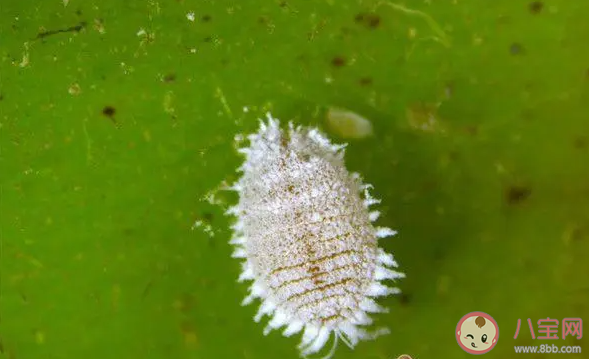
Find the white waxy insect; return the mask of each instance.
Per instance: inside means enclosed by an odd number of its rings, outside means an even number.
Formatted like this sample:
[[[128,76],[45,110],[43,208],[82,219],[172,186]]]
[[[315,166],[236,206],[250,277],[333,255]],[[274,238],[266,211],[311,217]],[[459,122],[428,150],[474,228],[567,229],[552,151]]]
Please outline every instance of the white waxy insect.
[[[394,235],[396,232],[388,228],[373,226],[372,222],[378,218],[379,212],[370,210],[370,206],[380,202],[369,195],[370,185],[363,184],[359,175],[347,171],[344,164],[344,145],[334,145],[315,128],[295,127],[290,122],[288,130],[282,130],[278,121],[267,114],[267,122],[261,121],[259,131],[248,136],[250,146],[238,150],[247,157],[239,170],[243,175],[231,188],[239,194],[239,202],[227,212],[237,217],[231,242],[236,247],[233,257],[243,259],[243,269],[238,281],[251,280],[250,292],[242,304],[249,304],[256,298],[261,299],[261,305],[254,319],[257,323],[265,314],[272,317],[263,332],[267,335],[271,330],[285,327],[283,334],[289,336],[303,331],[300,347],[302,357],[319,352],[333,335],[333,345],[326,357],[332,357],[339,338],[352,348],[361,340],[369,340],[389,331],[385,328],[369,331],[364,327],[372,323],[369,313],[387,311],[376,303],[375,297],[399,293],[399,288],[385,286],[382,281],[403,278],[404,274],[390,269],[398,266],[395,259],[378,246],[377,239]]]

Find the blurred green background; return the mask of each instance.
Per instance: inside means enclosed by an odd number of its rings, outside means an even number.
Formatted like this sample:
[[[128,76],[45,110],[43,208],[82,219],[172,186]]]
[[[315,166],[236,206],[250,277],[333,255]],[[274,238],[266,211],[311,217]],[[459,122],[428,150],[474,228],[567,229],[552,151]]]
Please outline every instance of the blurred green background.
[[[325,129],[324,109],[331,105],[348,108],[371,120],[376,134],[349,143],[347,165],[375,186],[374,194],[383,200],[380,224],[398,229],[399,235],[380,243],[397,258],[408,278],[399,283],[405,295],[381,300],[392,312],[377,316],[378,323],[389,325],[393,334],[357,346],[353,351],[340,344],[335,358],[392,359],[404,353],[423,359],[471,357],[459,348],[453,333],[460,318],[470,311],[485,311],[498,321],[501,338],[486,358],[516,358],[513,345],[579,345],[589,352],[588,339],[532,340],[526,319],[578,317],[589,320],[589,106],[589,2],[564,0],[544,1],[405,1],[405,9],[372,1],[304,0],[228,1],[0,0],[0,359],[101,358],[297,358],[298,338],[284,338],[277,331],[264,338],[261,325],[251,321],[258,305],[240,307],[248,285],[235,283],[241,266],[231,257],[229,221],[222,210],[236,198],[214,191],[222,181],[233,181],[241,159],[234,151],[234,134],[255,131],[259,117],[269,110],[278,118]],[[587,358],[587,354],[527,354],[532,358]],[[513,339],[518,318],[524,322],[518,338]]]

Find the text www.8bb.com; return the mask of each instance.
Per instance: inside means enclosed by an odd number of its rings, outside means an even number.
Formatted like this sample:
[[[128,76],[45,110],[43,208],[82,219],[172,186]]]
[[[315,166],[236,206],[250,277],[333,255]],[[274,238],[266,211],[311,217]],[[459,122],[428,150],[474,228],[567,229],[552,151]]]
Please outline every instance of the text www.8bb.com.
[[[562,346],[560,347],[554,344],[543,344],[538,346],[514,346],[515,353],[581,353],[582,351],[580,346]]]

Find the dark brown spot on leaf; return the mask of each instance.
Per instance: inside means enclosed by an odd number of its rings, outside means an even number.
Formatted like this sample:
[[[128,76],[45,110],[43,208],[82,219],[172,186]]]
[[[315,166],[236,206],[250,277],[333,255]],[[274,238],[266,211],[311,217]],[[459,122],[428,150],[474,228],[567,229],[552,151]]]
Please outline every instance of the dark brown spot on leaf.
[[[49,36],[62,33],[73,32],[79,32],[86,27],[87,24],[84,20],[77,25],[59,29],[55,30],[44,30],[38,33],[37,35],[37,39],[42,39]]]
[[[410,295],[406,293],[401,293],[399,296],[399,300],[401,305],[405,305],[409,304],[409,303],[411,299]]]
[[[524,50],[523,46],[519,43],[512,43],[510,46],[509,50],[512,55],[518,55],[523,54]]]
[[[355,18],[355,22],[368,28],[377,28],[380,24],[381,20],[379,16],[377,14],[373,13],[358,13]]]
[[[362,77],[364,78],[360,78],[359,83],[363,86],[368,86],[372,84],[373,83],[373,79],[370,77]]]
[[[529,4],[529,11],[533,14],[537,14],[541,12],[543,8],[544,5],[543,2],[539,1],[534,1]]]
[[[201,19],[202,22],[210,22],[212,18],[210,15],[206,14],[202,16]]]
[[[528,198],[531,194],[531,189],[528,187],[518,185],[514,185],[509,187],[506,192],[506,200],[509,205],[515,205],[522,202]]]
[[[202,216],[203,216],[203,220],[204,218],[205,220],[211,222],[213,218],[213,214],[209,212],[204,212]]]
[[[112,119],[114,116],[116,112],[116,110],[114,107],[110,106],[105,106],[102,111],[103,115],[104,115]]]
[[[345,65],[346,63],[346,61],[344,57],[341,56],[337,56],[333,58],[331,62],[333,66],[337,67],[341,67]]]
[[[176,80],[176,75],[173,73],[171,73],[164,76],[163,81],[167,83],[172,82]]]

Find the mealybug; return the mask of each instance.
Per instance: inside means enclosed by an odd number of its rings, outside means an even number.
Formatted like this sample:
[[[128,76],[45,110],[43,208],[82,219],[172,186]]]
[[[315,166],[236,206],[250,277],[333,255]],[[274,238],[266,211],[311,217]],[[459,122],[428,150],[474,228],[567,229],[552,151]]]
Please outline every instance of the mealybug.
[[[238,281],[253,280],[250,291],[243,304],[249,304],[256,298],[261,299],[261,306],[254,319],[257,323],[264,315],[272,316],[263,333],[285,326],[284,335],[288,336],[303,331],[302,340],[299,347],[303,356],[321,351],[333,333],[335,342],[327,357],[332,357],[339,338],[352,348],[361,340],[372,339],[389,331],[383,328],[370,332],[363,327],[372,323],[369,313],[386,311],[374,301],[374,297],[399,293],[400,289],[386,286],[380,281],[403,278],[404,274],[390,269],[398,266],[392,255],[379,248],[377,239],[394,235],[396,231],[371,224],[379,217],[379,211],[371,211],[369,207],[380,202],[369,195],[370,185],[364,184],[358,174],[348,172],[344,164],[344,145],[334,145],[315,128],[289,126],[287,130],[282,130],[278,121],[268,114],[267,122],[261,122],[258,132],[248,136],[250,146],[238,150],[247,157],[239,170],[242,176],[231,188],[239,194],[239,202],[227,212],[237,217],[231,242],[236,247],[233,257],[243,258],[243,269]]]

